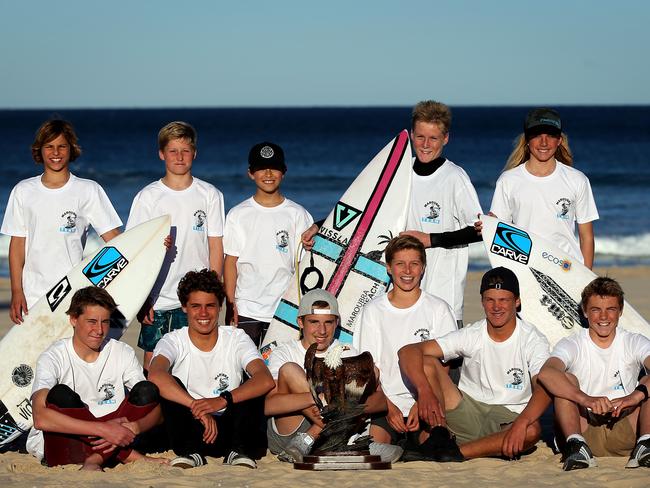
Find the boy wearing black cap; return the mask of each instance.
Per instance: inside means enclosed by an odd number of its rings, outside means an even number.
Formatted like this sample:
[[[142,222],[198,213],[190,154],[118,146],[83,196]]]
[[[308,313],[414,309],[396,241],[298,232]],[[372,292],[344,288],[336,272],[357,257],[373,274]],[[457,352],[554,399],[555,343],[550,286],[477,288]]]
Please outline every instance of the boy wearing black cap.
[[[179,281],[188,271],[208,267],[221,275],[223,266],[223,249],[224,203],[222,193],[211,184],[192,176],[191,171],[196,154],[197,134],[194,128],[186,122],[176,121],[163,126],[158,135],[159,157],[165,164],[165,176],[142,189],[133,200],[126,228],[127,230],[139,224],[159,216],[167,214],[171,216],[171,236],[166,240],[169,248],[163,266],[146,305],[138,317],[141,321],[141,330],[137,345],[144,350],[144,368],[147,370],[157,343],[165,333],[187,326],[187,319],[176,292]]]
[[[561,249],[582,262],[589,268],[593,266],[594,248],[593,221],[599,218],[588,177],[573,167],[573,159],[558,111],[548,108],[538,108],[529,112],[524,124],[524,133],[520,135],[504,170],[497,182],[491,206],[491,213],[502,219],[545,237],[558,244]],[[575,236],[576,223],[579,239]]]
[[[550,403],[549,395],[537,384],[537,375],[549,355],[549,342],[534,326],[517,317],[516,312],[520,305],[518,280],[512,271],[501,267],[486,272],[481,283],[481,299],[486,319],[437,339],[406,346],[399,350],[400,369],[410,381],[417,394],[419,417],[431,425],[438,425],[445,420],[450,430],[455,434],[463,455],[466,459],[490,456],[502,456],[514,458],[537,442],[541,433],[539,418]],[[457,357],[464,357],[458,388],[453,383],[436,359],[450,360]],[[434,381],[426,377],[425,368],[433,371]]]
[[[283,196],[280,191],[280,186],[287,169],[282,147],[270,142],[262,142],[250,148],[248,176],[256,185],[255,194],[229,211],[226,218],[224,245],[225,258],[224,281],[228,310],[227,323],[243,328],[259,347],[275,310],[282,295],[286,290],[293,275],[296,247],[300,234],[312,224],[313,220],[310,214],[301,206]]]

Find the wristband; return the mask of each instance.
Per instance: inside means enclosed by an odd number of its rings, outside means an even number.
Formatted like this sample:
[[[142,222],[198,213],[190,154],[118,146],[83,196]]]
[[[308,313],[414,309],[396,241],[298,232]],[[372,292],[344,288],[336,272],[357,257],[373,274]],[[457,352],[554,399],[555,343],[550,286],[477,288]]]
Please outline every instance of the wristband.
[[[639,391],[643,393],[645,397],[643,401],[644,401],[648,400],[649,396],[648,390],[646,386],[643,384],[639,384],[635,389],[635,391]]]
[[[224,390],[224,391],[220,393],[219,397],[223,398],[227,401],[226,409],[228,409],[234,405],[234,403],[232,395],[230,391],[226,390]]]

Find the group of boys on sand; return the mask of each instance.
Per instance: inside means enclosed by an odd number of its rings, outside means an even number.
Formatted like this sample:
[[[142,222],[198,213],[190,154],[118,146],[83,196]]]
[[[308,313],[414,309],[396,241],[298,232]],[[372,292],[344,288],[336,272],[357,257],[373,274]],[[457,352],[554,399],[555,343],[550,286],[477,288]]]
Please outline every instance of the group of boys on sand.
[[[194,467],[206,463],[205,456],[224,456],[224,464],[256,467],[251,450],[263,400],[269,449],[283,461],[299,461],[316,445],[324,423],[310,393],[303,366],[306,350],[314,343],[320,356],[338,344],[334,337],[339,320],[337,300],[325,290],[312,290],[301,298],[298,321],[302,337],[275,347],[266,366],[257,352],[276,306],[293,273],[297,240],[309,248],[317,228],[305,209],[282,196],[279,186],[287,170],[282,149],[269,141],[252,146],[247,176],[257,185],[255,195],[232,209],[224,219],[223,197],[217,188],[190,175],[196,152],[196,131],[186,122],[172,122],[159,131],[159,158],[165,162],[166,176],[143,189],[134,199],[126,229],[162,214],[172,215],[172,233],[165,241],[167,260],[140,318],[143,325],[138,344],[145,352],[146,380],[130,346],[106,338],[109,317],[116,305],[105,291],[91,287],[76,292],[69,311],[74,337],[56,342],[39,358],[33,392],[35,430],[30,435],[27,448],[50,465],[78,463],[95,470],[110,461],[156,460],[133,450],[133,439],[163,422],[175,466]],[[517,458],[541,438],[540,416],[554,399],[566,470],[595,465],[592,455],[630,455],[628,467],[650,466],[650,425],[646,376],[638,381],[640,367],[650,368],[650,340],[617,328],[624,296],[615,281],[600,277],[584,289],[582,305],[590,328],[558,343],[549,358],[549,342],[534,326],[518,318],[519,285],[513,273],[502,267],[487,272],[480,283],[485,320],[462,329],[462,298],[467,267],[467,244],[480,240],[480,226],[473,222],[482,209],[466,172],[441,155],[449,139],[450,113],[446,105],[423,101],[414,108],[411,135],[415,152],[413,183],[408,229],[386,246],[386,266],[393,285],[389,292],[367,304],[358,320],[352,346],[346,345],[344,355],[372,352],[380,387],[367,400],[365,412],[370,418],[371,452],[387,460],[459,461],[482,456]],[[49,288],[43,272],[57,262],[63,275],[79,261],[88,226],[93,225],[106,241],[118,234],[121,223],[100,186],[70,174],[68,164],[81,153],[75,135],[67,121],[47,121],[39,130],[31,152],[44,166],[44,175],[21,182],[13,189],[1,231],[10,235],[11,319],[18,324],[35,300]],[[592,222],[597,216],[587,177],[569,167],[559,115],[551,109],[536,109],[526,117],[523,154],[528,158],[513,169],[528,179],[528,191],[542,198],[547,184],[578,195],[548,203],[548,212],[558,219],[559,243],[591,267],[593,259]],[[500,210],[516,223],[528,215],[513,189],[501,189]],[[39,235],[47,235],[59,254],[38,261]],[[458,386],[449,377],[449,361],[463,357]],[[217,327],[217,318],[225,297],[228,326]],[[53,229],[34,209],[52,212]],[[578,223],[580,244],[566,229]],[[56,257],[68,253],[67,262]]]

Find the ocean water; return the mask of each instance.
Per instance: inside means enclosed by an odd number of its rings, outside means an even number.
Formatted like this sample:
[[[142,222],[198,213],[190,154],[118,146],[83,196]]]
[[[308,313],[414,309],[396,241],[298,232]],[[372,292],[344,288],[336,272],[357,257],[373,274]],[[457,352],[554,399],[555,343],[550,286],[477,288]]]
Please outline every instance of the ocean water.
[[[40,173],[40,167],[31,160],[30,146],[35,132],[41,122],[53,116],[63,117],[74,123],[84,154],[70,166],[76,175],[96,180],[103,186],[123,221],[127,218],[132,199],[141,188],[164,174],[164,164],[158,159],[156,139],[159,128],[171,120],[184,120],[194,124],[199,134],[198,155],[193,167],[193,174],[214,184],[223,192],[227,210],[252,194],[255,188],[246,175],[248,151],[253,144],[267,139],[284,147],[288,168],[282,189],[285,195],[306,207],[316,219],[324,218],[365,164],[395,135],[410,124],[410,107],[388,108],[311,108],[80,110],[0,110],[1,149],[4,159],[0,181],[0,210],[3,215],[11,189],[20,180]],[[650,179],[650,107],[561,107],[560,111],[575,159],[575,166],[589,176],[601,218],[595,224],[596,246],[596,265],[629,265],[650,264],[650,215],[648,211]],[[460,107],[454,109],[450,140],[444,154],[467,171],[478,193],[484,211],[488,211],[496,181],[512,148],[513,139],[521,132],[523,119],[529,107]],[[472,245],[470,267],[480,269],[489,266],[481,245]],[[0,239],[0,275],[8,275],[7,257],[9,238],[3,235]]]

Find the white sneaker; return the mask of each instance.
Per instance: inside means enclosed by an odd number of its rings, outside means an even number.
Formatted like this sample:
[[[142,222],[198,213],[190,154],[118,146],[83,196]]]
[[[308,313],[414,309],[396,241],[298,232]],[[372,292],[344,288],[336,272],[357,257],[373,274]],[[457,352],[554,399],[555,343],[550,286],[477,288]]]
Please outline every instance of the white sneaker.
[[[256,461],[244,454],[235,451],[231,451],[228,456],[224,457],[223,464],[234,466],[242,466],[247,467],[252,469],[256,469],[257,467]]]
[[[403,453],[403,449],[399,446],[385,443],[371,442],[369,446],[369,451],[371,455],[376,455],[380,456],[382,462],[388,462],[393,463],[398,461],[401,457]]]
[[[194,453],[187,456],[179,456],[175,458],[170,462],[170,466],[174,467],[178,467],[183,469],[187,469],[202,466],[208,463],[199,453]]]

